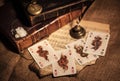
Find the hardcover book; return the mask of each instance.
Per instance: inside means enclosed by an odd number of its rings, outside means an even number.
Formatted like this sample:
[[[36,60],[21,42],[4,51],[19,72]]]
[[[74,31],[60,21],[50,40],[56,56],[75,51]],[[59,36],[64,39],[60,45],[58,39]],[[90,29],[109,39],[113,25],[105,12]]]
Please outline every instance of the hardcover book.
[[[19,15],[16,12],[13,5],[10,3],[5,3],[7,4],[2,7],[0,7],[0,20],[1,18],[0,23],[0,33],[6,37],[13,44],[19,52],[21,52],[30,46],[41,40],[41,39],[46,37],[50,35],[52,33],[65,25],[70,22],[74,19],[79,18],[77,17],[82,17],[86,8],[89,6],[85,5],[84,4],[85,9],[81,8],[82,9],[75,10],[58,17],[48,19],[43,22],[41,22],[33,26],[29,27],[28,27],[22,23],[23,22],[19,19]]]
[[[72,11],[76,10],[81,9],[82,6],[87,4],[88,5],[94,1],[90,0],[56,0],[58,1],[52,0],[33,0],[29,1],[31,0],[20,0],[21,5],[25,14],[27,20],[30,26],[32,26],[43,21],[45,21],[52,18],[58,17]],[[30,4],[32,7],[33,9],[33,7],[37,10],[38,7],[35,7],[35,5],[36,4],[40,5],[41,9],[41,13],[36,15],[34,15],[28,12],[30,11],[28,9]],[[33,2],[31,1],[34,1],[37,3],[33,4]],[[33,11],[32,13],[34,13]]]

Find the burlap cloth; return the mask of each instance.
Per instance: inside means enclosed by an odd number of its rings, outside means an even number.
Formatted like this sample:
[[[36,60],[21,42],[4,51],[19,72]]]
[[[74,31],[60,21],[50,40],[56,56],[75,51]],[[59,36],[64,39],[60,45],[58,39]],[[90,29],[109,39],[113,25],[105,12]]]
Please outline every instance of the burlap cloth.
[[[66,49],[65,46],[67,44],[77,40],[77,39],[72,38],[69,33],[69,30],[77,24],[76,21],[78,21],[78,19],[76,19],[74,20],[61,28],[56,31],[49,36],[50,37],[44,38],[47,39],[54,49],[57,50]],[[33,59],[30,55],[28,51],[29,50],[24,50],[26,51],[22,51],[24,52],[22,53],[25,58],[31,60],[33,60],[33,62],[29,65],[29,69],[34,72],[37,73],[35,74],[39,76],[37,77],[41,77],[52,74],[52,67],[51,65],[46,67],[42,69],[39,68],[39,67]],[[83,27],[85,28],[86,32],[86,34],[84,38],[86,39],[88,32],[91,30],[97,31],[110,32],[109,27],[109,25],[107,24],[100,23],[96,22],[81,20],[79,24]],[[82,65],[80,65],[76,62],[77,73],[79,73],[85,66],[95,64],[95,61],[97,60],[94,60],[86,64],[81,66]]]

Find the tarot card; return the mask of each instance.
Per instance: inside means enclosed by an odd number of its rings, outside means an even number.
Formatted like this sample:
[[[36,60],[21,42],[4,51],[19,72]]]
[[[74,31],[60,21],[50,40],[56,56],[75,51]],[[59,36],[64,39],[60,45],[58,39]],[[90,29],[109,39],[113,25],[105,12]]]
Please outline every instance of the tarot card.
[[[57,61],[52,64],[53,70],[53,76],[55,77],[67,75],[76,74],[76,68],[75,63],[71,50],[65,49],[66,50],[57,51],[57,53],[59,56],[59,57],[58,61]]]
[[[58,56],[56,55],[54,50],[51,46],[47,40],[42,40],[44,41],[39,42],[28,48],[28,50],[32,56],[39,66],[41,68],[43,68],[49,65],[53,62],[57,60],[58,60]]]
[[[101,32],[94,31],[90,31],[87,38],[86,43],[83,50],[85,53],[88,53],[97,55],[104,56],[106,51],[107,46],[110,36],[110,34],[109,33]]]
[[[80,65],[84,65],[87,64],[92,61],[97,59],[99,57],[96,55],[88,54],[83,52],[83,48],[85,44],[85,40],[84,39],[80,39],[67,45],[65,46],[73,52],[73,55],[76,60]]]

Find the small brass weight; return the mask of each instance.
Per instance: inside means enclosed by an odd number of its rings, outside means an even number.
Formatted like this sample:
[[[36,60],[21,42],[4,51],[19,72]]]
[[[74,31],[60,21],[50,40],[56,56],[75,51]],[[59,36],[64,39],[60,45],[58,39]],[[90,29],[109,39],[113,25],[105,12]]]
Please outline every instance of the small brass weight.
[[[77,21],[77,25],[75,25],[72,29],[71,27],[70,33],[71,37],[72,37],[76,39],[80,39],[81,37],[85,36],[86,32],[84,28],[83,27],[79,25],[80,19]]]
[[[29,14],[34,15],[39,15],[42,11],[42,6],[36,3],[38,2],[36,0],[32,0],[30,4],[28,5],[27,10]]]

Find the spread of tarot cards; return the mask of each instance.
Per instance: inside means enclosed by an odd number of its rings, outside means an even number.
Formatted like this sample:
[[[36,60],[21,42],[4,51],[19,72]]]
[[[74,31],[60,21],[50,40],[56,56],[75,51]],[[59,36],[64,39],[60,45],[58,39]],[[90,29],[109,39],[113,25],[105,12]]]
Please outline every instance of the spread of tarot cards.
[[[90,62],[94,61],[100,57],[98,56],[105,56],[105,54],[108,43],[110,36],[110,34],[109,33],[93,31],[89,31],[89,32],[86,39],[82,38],[83,39],[79,39],[73,42],[69,43],[65,46],[66,48],[67,49],[57,50],[59,51],[54,50],[52,46],[48,43],[50,42],[46,40],[43,40],[35,44],[28,48],[28,50],[33,58],[41,69],[50,65],[52,65],[53,76],[55,77],[68,75],[72,75],[77,73],[76,68],[76,63],[77,61],[80,66],[89,64]]]

